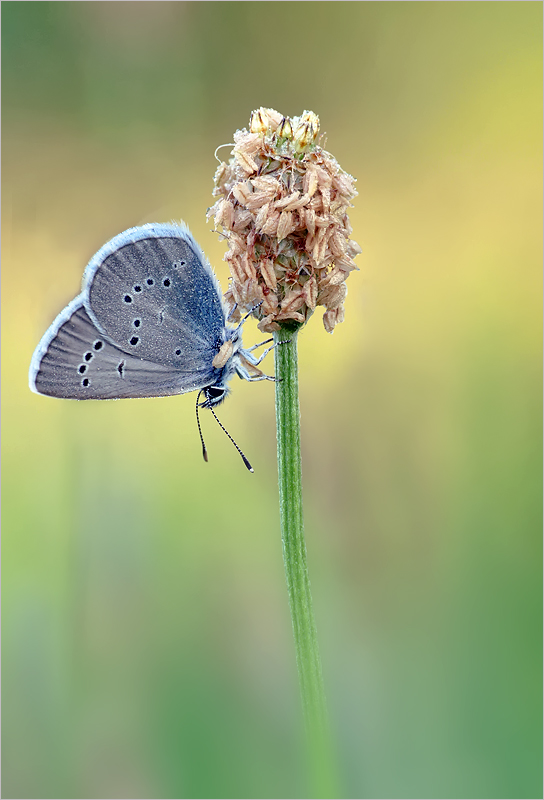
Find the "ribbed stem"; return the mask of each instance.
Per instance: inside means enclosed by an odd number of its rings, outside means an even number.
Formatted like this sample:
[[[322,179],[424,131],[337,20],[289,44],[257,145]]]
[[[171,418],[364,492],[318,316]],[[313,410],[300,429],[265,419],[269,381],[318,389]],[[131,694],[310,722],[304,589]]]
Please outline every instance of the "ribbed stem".
[[[275,376],[281,380],[276,382],[276,415],[279,489],[283,555],[295,644],[297,666],[307,738],[312,784],[312,797],[337,797],[335,778],[321,666],[306,557],[303,517],[298,376],[297,331],[284,329],[274,334],[275,343],[290,341],[275,348]]]

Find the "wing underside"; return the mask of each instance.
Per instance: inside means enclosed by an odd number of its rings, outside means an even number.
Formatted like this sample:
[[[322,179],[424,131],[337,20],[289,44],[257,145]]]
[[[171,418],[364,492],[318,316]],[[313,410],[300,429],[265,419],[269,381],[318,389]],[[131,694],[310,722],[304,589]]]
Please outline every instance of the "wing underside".
[[[161,364],[127,353],[96,328],[83,304],[83,299],[80,295],[62,312],[44,336],[33,358],[30,374],[30,387],[38,393],[60,398],[85,399],[109,399],[165,396],[184,393],[201,388],[213,382],[213,372],[211,368],[197,368],[193,357],[187,367],[175,368],[170,364]]]

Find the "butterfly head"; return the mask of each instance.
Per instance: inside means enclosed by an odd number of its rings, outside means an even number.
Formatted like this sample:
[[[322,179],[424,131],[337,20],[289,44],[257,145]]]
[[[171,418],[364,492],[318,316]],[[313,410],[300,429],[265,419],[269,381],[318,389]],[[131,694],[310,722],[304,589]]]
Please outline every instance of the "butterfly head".
[[[201,392],[204,396],[204,400],[199,400],[198,405],[201,408],[211,408],[221,404],[226,398],[230,391],[227,386],[220,384],[214,384],[214,385],[202,388]]]

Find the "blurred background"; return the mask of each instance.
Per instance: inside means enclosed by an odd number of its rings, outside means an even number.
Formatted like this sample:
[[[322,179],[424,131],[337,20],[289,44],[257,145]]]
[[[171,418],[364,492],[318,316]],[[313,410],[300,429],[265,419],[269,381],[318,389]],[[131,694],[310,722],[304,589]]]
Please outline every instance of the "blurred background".
[[[273,386],[235,381],[220,418],[256,467],[252,476],[209,415],[202,416],[211,463],[202,463],[192,395],[161,399],[79,403],[35,396],[28,389],[28,367],[34,348],[58,312],[78,293],[85,264],[106,240],[132,225],[184,218],[227,287],[226,248],[204,217],[213,200],[214,151],[262,104],[294,116],[309,108],[319,115],[329,149],[359,184],[350,219],[363,252],[350,279],[345,322],[328,336],[317,313],[300,337],[304,488],[308,555],[329,705],[340,764],[342,797],[541,797],[541,426],[542,8],[540,3],[268,2],[11,2],[2,6],[3,174],[3,797],[21,798],[307,797],[298,691],[279,535]],[[246,345],[262,339],[251,320],[245,327]]]

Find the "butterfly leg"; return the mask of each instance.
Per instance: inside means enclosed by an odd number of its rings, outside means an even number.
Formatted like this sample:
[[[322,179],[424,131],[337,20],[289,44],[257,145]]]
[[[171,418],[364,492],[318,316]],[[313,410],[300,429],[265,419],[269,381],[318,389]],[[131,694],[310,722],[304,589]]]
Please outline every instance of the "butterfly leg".
[[[257,370],[261,374],[257,375],[251,375],[244,365],[239,362],[236,366],[236,371],[239,377],[247,381],[252,382],[266,380],[276,381],[277,379],[275,377],[266,375]],[[251,362],[247,362],[253,367],[254,366]]]
[[[235,303],[233,307],[231,309],[227,317],[227,321],[231,321],[230,320],[238,307],[238,303]]]
[[[248,353],[268,343],[274,341],[272,340],[274,339],[270,338],[260,343],[254,345],[246,349],[245,352]]]
[[[258,309],[262,305],[263,301],[260,302],[253,306],[241,320],[236,328],[235,333],[238,333],[242,327],[244,323],[254,311]],[[237,307],[237,303],[229,314],[229,318],[231,317]]]
[[[289,343],[289,340],[279,342],[263,351],[263,352],[258,359],[250,354],[254,347],[250,348],[251,349],[245,351],[244,356],[247,360],[253,366],[258,366],[266,356],[270,352],[276,347],[280,345]],[[258,347],[268,342],[263,342],[259,345],[254,346]]]

